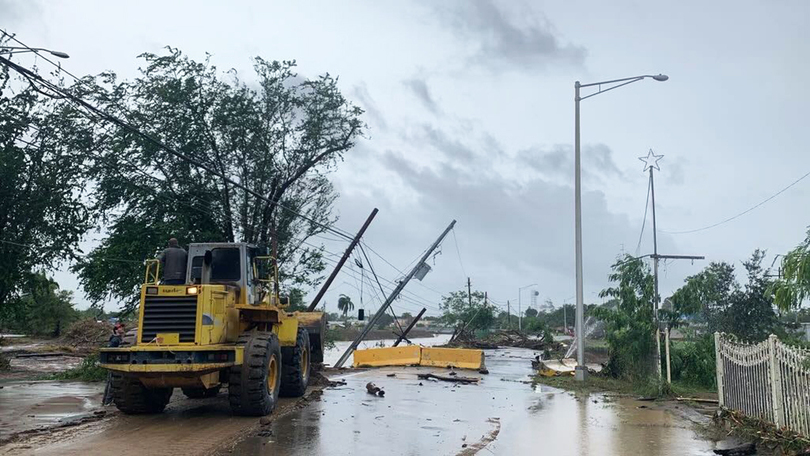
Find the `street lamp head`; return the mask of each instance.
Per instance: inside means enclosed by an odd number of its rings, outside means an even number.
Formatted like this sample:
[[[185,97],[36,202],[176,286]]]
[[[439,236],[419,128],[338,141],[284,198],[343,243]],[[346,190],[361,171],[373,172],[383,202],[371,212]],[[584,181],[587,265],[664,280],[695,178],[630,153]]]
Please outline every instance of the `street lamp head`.
[[[663,82],[668,80],[670,78],[666,75],[662,74],[657,74],[659,75],[653,75],[652,78],[657,81]]]
[[[67,53],[59,51],[55,51],[49,50],[48,52],[52,55],[57,57],[66,59],[70,57],[69,56]]]

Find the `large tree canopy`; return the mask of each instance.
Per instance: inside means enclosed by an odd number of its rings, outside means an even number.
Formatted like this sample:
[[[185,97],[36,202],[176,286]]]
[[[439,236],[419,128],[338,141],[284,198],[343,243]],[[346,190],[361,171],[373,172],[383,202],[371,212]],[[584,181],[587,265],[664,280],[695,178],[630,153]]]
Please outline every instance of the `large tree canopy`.
[[[73,108],[51,100],[30,87],[22,87],[9,77],[8,70],[5,66],[0,76],[0,259],[0,320],[12,312],[8,304],[16,301],[25,278],[35,270],[53,268],[60,260],[74,258],[81,237],[91,225],[91,216],[86,206],[88,200],[84,181],[88,164],[83,151],[92,146],[78,128],[74,128],[83,116]]]
[[[91,126],[100,153],[94,156],[95,189],[106,239],[75,267],[90,298],[97,301],[111,296],[132,303],[142,276],[141,266],[110,262],[116,258],[144,259],[154,256],[170,236],[177,237],[181,242],[240,241],[267,245],[274,236],[278,241],[282,278],[291,284],[312,284],[324,267],[320,249],[305,242],[312,236],[324,232],[335,220],[330,210],[337,195],[326,176],[362,134],[361,110],[345,99],[337,87],[337,80],[327,74],[313,79],[302,78],[294,72],[295,62],[272,62],[254,58],[255,79],[245,83],[234,70],[222,73],[208,61],[196,62],[171,47],[165,55],[142,54],[145,65],[137,78],[120,82],[114,73],[105,73],[96,78],[86,78],[78,88],[82,97],[210,169],[201,169],[127,128],[100,122]],[[250,189],[245,191],[228,180]]]

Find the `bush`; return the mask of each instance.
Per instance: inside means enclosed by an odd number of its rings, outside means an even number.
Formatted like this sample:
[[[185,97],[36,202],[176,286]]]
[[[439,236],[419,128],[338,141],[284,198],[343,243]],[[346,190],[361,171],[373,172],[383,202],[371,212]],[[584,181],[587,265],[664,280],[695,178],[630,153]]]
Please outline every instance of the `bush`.
[[[60,373],[54,374],[49,378],[56,380],[75,380],[87,382],[95,382],[106,381],[108,375],[107,371],[98,365],[99,358],[98,353],[94,353],[84,358],[78,367]]]
[[[73,347],[86,348],[95,348],[107,344],[112,333],[112,325],[107,322],[99,322],[92,318],[87,318],[75,322],[65,331],[62,339],[65,344]]]
[[[692,386],[710,389],[716,389],[716,366],[714,340],[710,333],[693,340],[671,343],[671,359],[672,379],[683,383]]]

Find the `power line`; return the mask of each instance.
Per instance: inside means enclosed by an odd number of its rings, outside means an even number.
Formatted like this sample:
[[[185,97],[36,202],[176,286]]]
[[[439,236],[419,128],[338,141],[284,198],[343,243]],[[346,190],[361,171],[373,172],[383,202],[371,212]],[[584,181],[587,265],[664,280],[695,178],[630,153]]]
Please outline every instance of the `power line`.
[[[0,56],[0,62],[13,69],[25,77],[34,89],[46,96],[53,98],[60,98],[37,89],[34,80],[56,93],[97,116],[143,138],[178,158],[222,179],[237,188],[242,190],[256,198],[284,209],[322,228],[327,231],[347,239],[352,239],[352,236],[336,228],[330,227],[284,206],[277,201],[270,199],[251,189],[237,182],[202,162],[174,149],[129,123],[105,112],[46,80],[30,70]],[[343,145],[344,147],[348,142],[348,136]]]
[[[460,254],[460,250],[458,245],[456,236],[455,232],[455,228],[453,228],[452,233],[454,242],[458,257],[459,263],[461,267],[463,274],[464,278],[469,277],[465,270],[463,262]]]
[[[644,215],[638,242],[635,254],[638,255],[640,251],[640,248],[645,227],[649,205],[650,192],[651,188],[651,180],[648,179],[648,184],[646,201],[645,206]]]
[[[807,172],[796,180],[769,197],[755,205],[733,216],[716,223],[696,229],[681,231],[670,231],[660,230],[661,232],[669,234],[685,234],[703,231],[719,226],[736,219],[754,210],[772,200],[800,182],[809,176],[810,176],[810,172]]]

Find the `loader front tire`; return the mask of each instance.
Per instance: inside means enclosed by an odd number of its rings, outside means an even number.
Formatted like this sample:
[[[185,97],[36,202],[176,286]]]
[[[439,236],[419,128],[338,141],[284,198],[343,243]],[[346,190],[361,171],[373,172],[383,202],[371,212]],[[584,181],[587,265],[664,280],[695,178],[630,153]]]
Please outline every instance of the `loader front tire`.
[[[311,368],[310,343],[308,331],[299,327],[295,346],[281,348],[282,358],[282,371],[280,395],[284,397],[300,397],[304,395],[309,381]]]
[[[173,388],[148,388],[141,383],[137,378],[125,376],[119,373],[111,373],[111,385],[113,400],[118,409],[127,414],[151,414],[160,413],[164,410],[170,399],[173,391]]]
[[[282,359],[279,341],[277,335],[271,332],[253,332],[239,338],[245,340],[243,362],[242,366],[235,366],[230,369],[229,378],[229,400],[231,409],[234,414],[248,416],[264,416],[270,414],[274,408],[278,399],[281,382]]]

